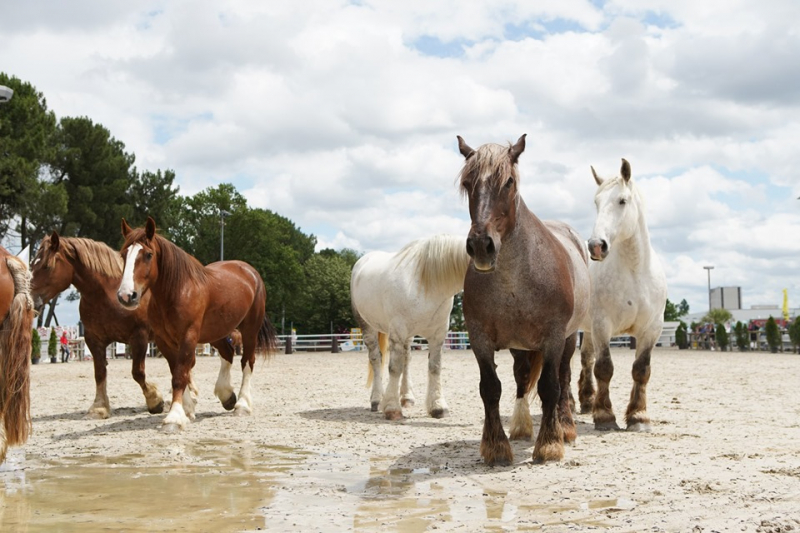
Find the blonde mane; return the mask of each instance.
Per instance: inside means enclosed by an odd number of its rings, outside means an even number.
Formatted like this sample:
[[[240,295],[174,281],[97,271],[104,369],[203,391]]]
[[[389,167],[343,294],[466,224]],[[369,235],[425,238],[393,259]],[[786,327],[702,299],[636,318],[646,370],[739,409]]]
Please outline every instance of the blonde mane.
[[[494,143],[488,143],[479,147],[466,161],[458,177],[462,196],[469,196],[468,186],[475,186],[478,180],[486,176],[495,189],[503,186],[509,177],[513,177],[515,181],[520,180],[516,165],[512,163],[509,151],[511,147],[510,143],[506,146]]]
[[[71,237],[59,237],[59,249],[68,260],[78,262],[93,271],[110,278],[118,278],[122,276],[123,260],[119,253],[115,251],[104,243],[85,238]],[[53,266],[57,255],[50,249],[50,235],[43,239],[40,249],[42,260]]]
[[[470,259],[467,253],[464,238],[451,235],[441,234],[430,237],[413,241],[402,248],[397,254],[398,266],[405,263],[411,264],[423,289],[427,293],[439,287],[446,287],[455,285],[462,287]]]

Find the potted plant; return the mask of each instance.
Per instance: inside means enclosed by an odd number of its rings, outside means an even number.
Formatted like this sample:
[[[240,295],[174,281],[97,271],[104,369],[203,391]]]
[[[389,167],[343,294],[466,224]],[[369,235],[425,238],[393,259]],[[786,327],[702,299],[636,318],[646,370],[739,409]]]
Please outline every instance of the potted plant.
[[[41,349],[41,339],[37,330],[33,328],[31,339],[31,360],[32,364],[38,364],[40,359]]]
[[[721,351],[727,351],[729,343],[729,337],[724,325],[722,324],[717,324],[715,334],[717,343]]]
[[[766,339],[772,353],[777,353],[778,349],[782,342],[781,335],[777,324],[774,318],[770,315],[766,323],[765,329]]]
[[[47,350],[50,358],[50,363],[57,363],[58,340],[55,328],[52,328],[50,334],[48,341],[48,346]]]
[[[675,334],[675,338],[678,348],[682,350],[688,348],[687,329],[686,324],[681,320],[676,330]]]
[[[800,346],[800,316],[796,317],[793,323],[789,328],[789,337],[794,349],[795,354],[798,350],[798,346]]]
[[[740,321],[735,323],[737,325],[733,327],[733,332],[736,339],[736,346],[738,346],[740,352],[743,352],[749,348],[749,333],[746,326]]]

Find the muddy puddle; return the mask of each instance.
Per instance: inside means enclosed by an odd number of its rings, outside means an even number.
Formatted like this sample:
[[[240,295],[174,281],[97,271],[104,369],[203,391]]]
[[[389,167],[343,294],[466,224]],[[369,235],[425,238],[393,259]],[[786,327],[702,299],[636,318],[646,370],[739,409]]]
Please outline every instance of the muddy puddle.
[[[454,472],[444,467],[402,468],[394,466],[391,459],[337,454],[319,454],[297,449],[208,440],[203,442],[178,444],[158,450],[161,455],[132,454],[114,457],[63,457],[55,459],[27,459],[23,450],[15,449],[0,470],[0,531],[30,532],[139,531],[168,531],[213,532],[266,530],[279,531],[390,531],[411,532],[473,524],[484,531],[536,531],[547,525],[560,524],[606,527],[611,525],[603,511],[632,508],[633,502],[612,499],[550,506],[526,502],[523,495],[489,489],[481,485],[480,476]]]

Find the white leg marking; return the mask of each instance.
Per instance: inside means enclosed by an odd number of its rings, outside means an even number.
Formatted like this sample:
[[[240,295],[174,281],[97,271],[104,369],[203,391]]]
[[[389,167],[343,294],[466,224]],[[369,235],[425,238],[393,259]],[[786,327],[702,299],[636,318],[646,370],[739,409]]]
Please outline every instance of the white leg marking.
[[[249,364],[246,364],[243,370],[242,382],[238,399],[236,403],[234,411],[236,415],[251,415],[253,405],[251,395],[251,388],[250,383],[252,375],[252,371]]]
[[[214,391],[215,396],[223,402],[224,402],[230,398],[234,391],[234,390],[231,384],[231,370],[232,364],[224,359],[220,357],[220,368]]]

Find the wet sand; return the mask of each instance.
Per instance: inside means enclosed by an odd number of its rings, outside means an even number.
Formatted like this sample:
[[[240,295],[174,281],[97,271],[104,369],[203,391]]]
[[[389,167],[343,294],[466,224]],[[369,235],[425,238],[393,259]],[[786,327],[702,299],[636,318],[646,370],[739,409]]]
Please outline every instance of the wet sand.
[[[278,355],[257,363],[254,379],[255,413],[250,417],[233,417],[212,395],[219,364],[215,357],[198,358],[194,376],[200,391],[196,420],[178,436],[159,432],[162,415],[148,415],[140,390],[130,377],[130,360],[109,361],[109,394],[114,414],[104,421],[83,418],[95,395],[91,362],[43,363],[32,367],[33,436],[25,447],[12,449],[0,472],[0,531],[346,531],[748,531],[769,532],[800,531],[800,356],[788,354],[699,352],[656,349],[648,394],[653,433],[595,432],[589,415],[578,415],[578,439],[559,464],[531,465],[532,441],[512,442],[515,458],[512,467],[485,467],[478,454],[484,412],[478,391],[478,369],[471,351],[446,351],[443,360],[443,384],[451,415],[440,421],[427,417],[424,406],[427,381],[426,352],[414,352],[411,367],[417,401],[401,422],[390,422],[369,410],[366,353]],[[613,351],[616,372],[610,393],[621,422],[630,390],[631,349]],[[507,420],[513,408],[513,377],[509,353],[499,353],[497,370],[505,388],[500,411]],[[147,359],[148,376],[168,398],[169,374],[164,359]],[[540,406],[533,402],[534,426],[538,428]],[[241,376],[236,363],[233,381],[237,390]],[[577,376],[579,356],[573,357],[573,376]]]

